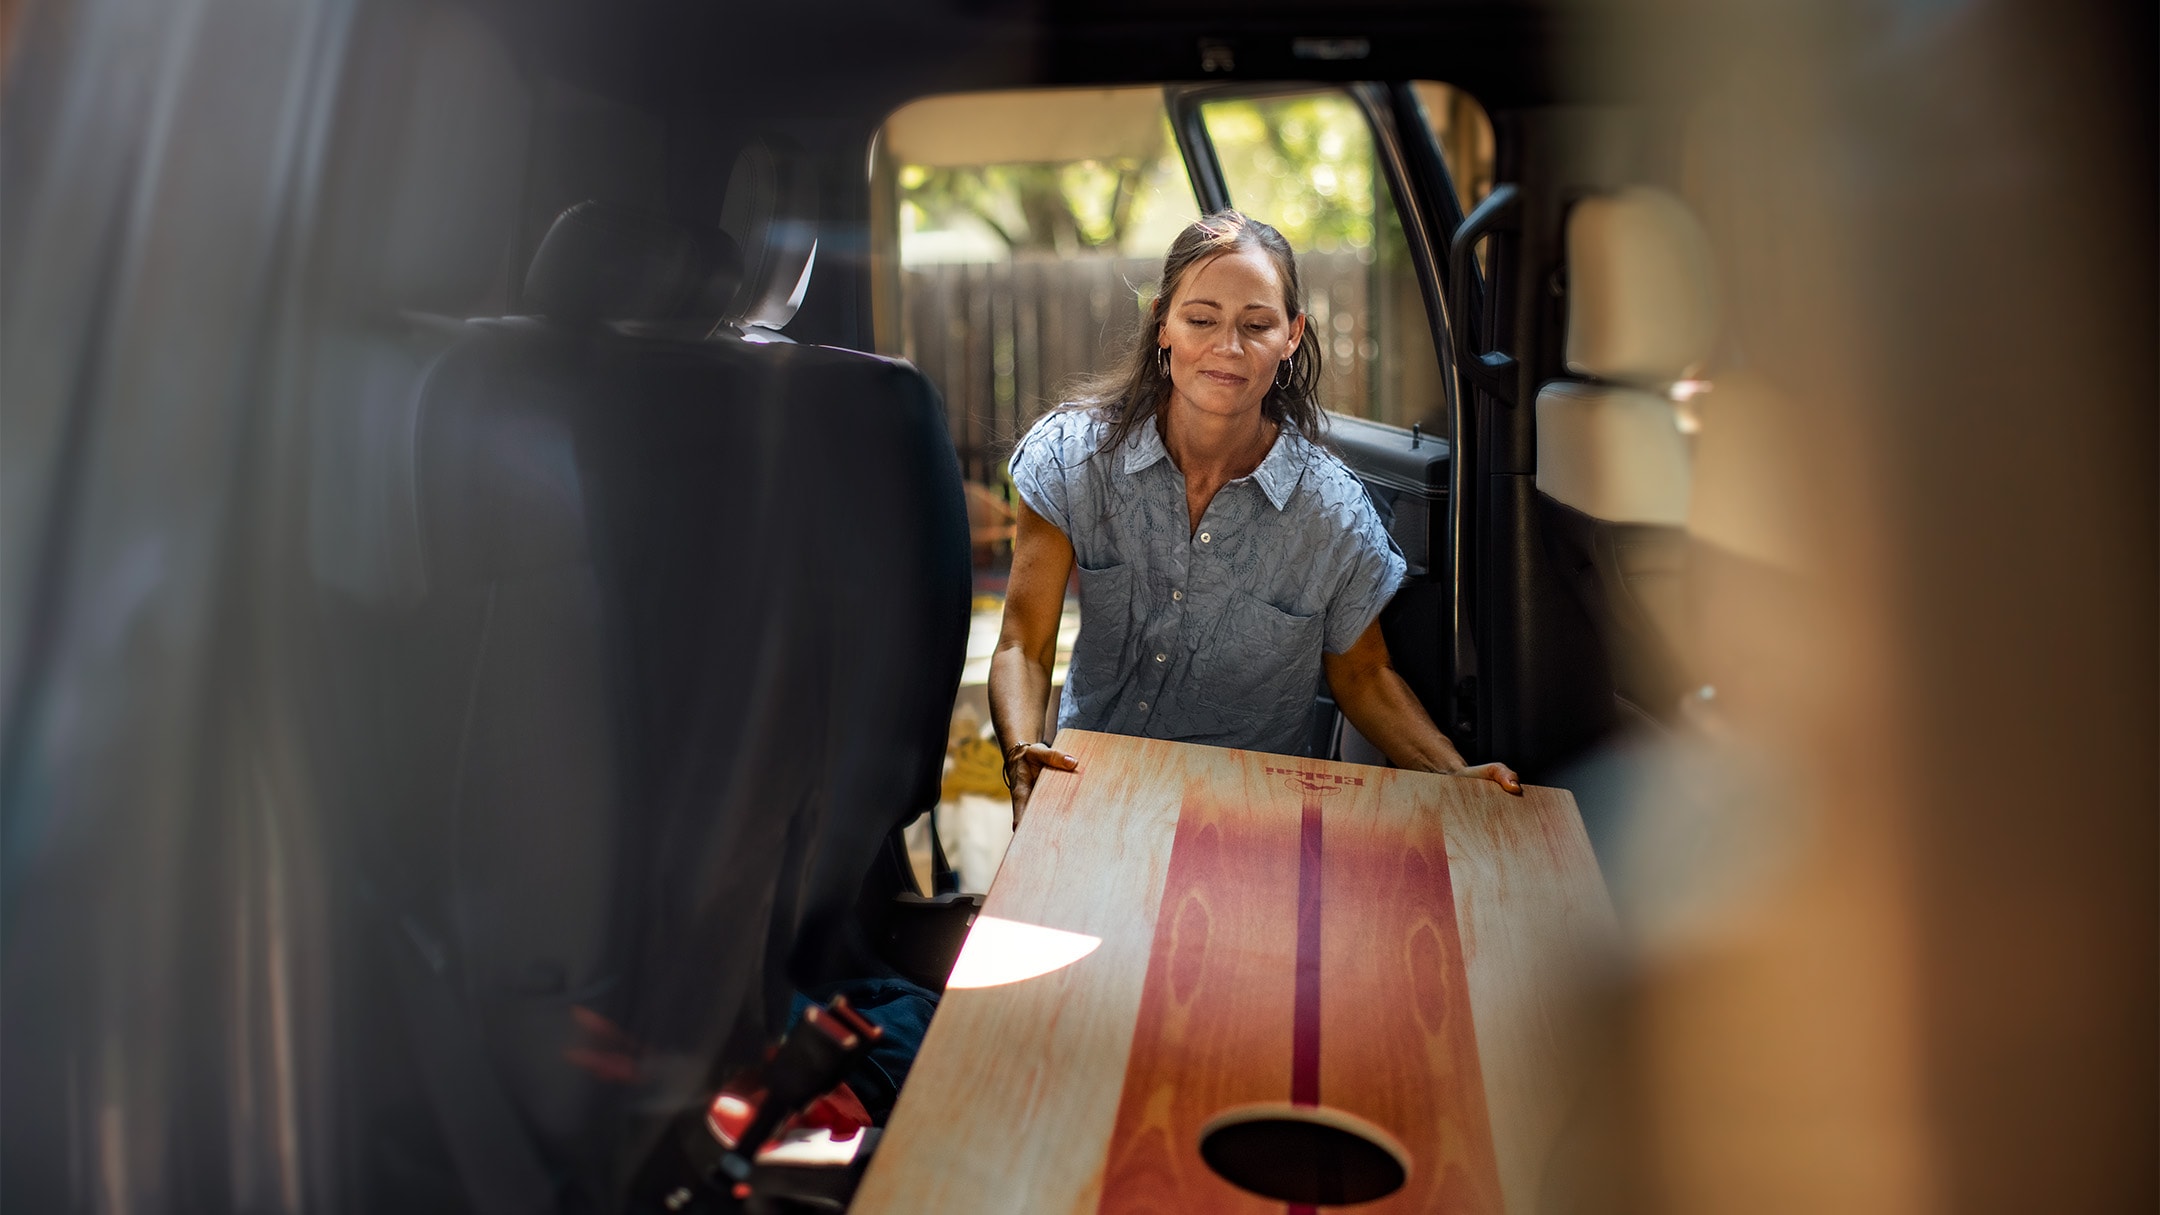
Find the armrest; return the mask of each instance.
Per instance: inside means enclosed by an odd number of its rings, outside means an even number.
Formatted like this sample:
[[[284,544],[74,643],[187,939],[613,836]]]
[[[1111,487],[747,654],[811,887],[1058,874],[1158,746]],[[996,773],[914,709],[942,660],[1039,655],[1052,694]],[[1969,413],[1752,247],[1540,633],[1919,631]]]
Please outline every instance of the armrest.
[[[884,936],[879,949],[880,956],[907,979],[940,993],[983,902],[982,895],[960,893],[926,896],[903,893],[894,896],[886,911]]]

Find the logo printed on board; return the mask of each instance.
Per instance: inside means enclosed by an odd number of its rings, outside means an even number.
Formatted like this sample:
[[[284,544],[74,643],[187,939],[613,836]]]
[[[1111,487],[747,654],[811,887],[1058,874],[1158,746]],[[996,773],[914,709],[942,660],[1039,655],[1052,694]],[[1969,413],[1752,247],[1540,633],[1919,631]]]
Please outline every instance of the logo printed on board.
[[[1340,792],[1346,786],[1364,786],[1364,778],[1286,767],[1264,766],[1264,775],[1281,775],[1291,778],[1285,782],[1286,786],[1294,791],[1324,795],[1329,795]]]

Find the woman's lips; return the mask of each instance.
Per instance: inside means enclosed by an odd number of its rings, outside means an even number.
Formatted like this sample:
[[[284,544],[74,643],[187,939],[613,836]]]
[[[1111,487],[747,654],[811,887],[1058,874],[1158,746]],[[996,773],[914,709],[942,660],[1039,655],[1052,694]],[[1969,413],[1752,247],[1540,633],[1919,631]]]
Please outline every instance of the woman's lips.
[[[1210,370],[1205,370],[1200,373],[1211,381],[1230,386],[1241,385],[1247,382],[1247,377],[1226,372]]]

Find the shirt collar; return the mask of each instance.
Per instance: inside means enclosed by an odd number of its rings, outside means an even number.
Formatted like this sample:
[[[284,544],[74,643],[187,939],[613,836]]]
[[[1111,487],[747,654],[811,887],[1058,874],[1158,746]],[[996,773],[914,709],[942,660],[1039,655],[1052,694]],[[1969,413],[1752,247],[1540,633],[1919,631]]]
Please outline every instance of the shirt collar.
[[[1302,464],[1295,451],[1296,445],[1305,441],[1294,427],[1283,425],[1264,460],[1246,478],[1256,483],[1272,506],[1279,511],[1284,509],[1302,474]],[[1124,442],[1123,472],[1128,475],[1137,473],[1167,457],[1167,449],[1153,418],[1134,428]]]

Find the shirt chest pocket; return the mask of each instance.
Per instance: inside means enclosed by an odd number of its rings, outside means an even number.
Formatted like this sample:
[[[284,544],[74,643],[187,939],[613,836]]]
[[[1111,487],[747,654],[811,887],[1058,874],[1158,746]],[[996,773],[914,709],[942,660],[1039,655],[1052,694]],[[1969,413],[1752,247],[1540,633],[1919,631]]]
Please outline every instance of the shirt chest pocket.
[[[1234,591],[1202,650],[1194,656],[1195,698],[1226,713],[1253,719],[1273,718],[1306,706],[1319,688],[1325,613],[1301,616],[1286,612],[1250,594]]]
[[[1133,567],[1128,563],[1093,569],[1078,565],[1081,635],[1072,654],[1072,682],[1091,692],[1104,692],[1115,688],[1131,665],[1138,631],[1134,626]]]

